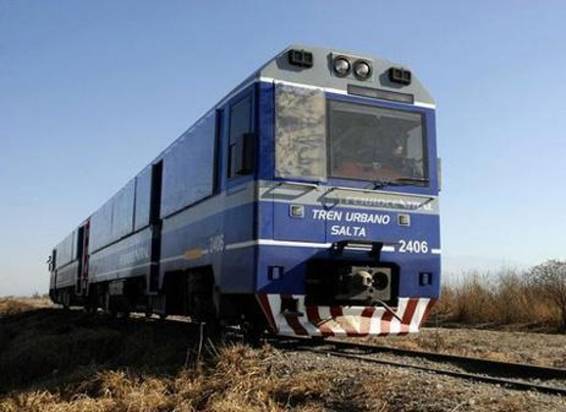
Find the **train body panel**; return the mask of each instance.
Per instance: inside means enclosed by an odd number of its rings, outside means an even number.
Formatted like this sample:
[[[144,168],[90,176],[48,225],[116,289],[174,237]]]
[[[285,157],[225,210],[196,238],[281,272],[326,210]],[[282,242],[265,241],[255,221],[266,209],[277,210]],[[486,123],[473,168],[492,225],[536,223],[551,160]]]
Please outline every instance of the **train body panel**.
[[[324,49],[291,47],[266,64],[216,105],[52,251],[50,294],[56,302],[127,311],[140,309],[161,314],[187,314],[197,318],[213,314],[227,323],[251,322],[281,334],[308,335],[360,335],[415,332],[438,297],[440,284],[439,183],[436,142],[434,101],[409,70],[381,59]],[[341,58],[352,66],[342,73],[337,67]]]
[[[140,276],[148,272],[151,265],[151,247],[152,231],[150,227],[146,228],[127,237],[90,255],[89,268],[89,277],[91,282],[95,283],[136,276]]]

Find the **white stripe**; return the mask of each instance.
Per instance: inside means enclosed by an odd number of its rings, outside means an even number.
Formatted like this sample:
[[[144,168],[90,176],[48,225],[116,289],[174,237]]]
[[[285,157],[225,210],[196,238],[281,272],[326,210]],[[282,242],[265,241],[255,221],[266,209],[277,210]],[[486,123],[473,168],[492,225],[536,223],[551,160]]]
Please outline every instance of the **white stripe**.
[[[334,334],[336,336],[347,336],[346,332],[338,323],[333,317],[330,312],[330,307],[326,306],[318,306],[318,313],[320,318],[328,327]]]
[[[293,241],[282,241],[271,239],[261,239],[257,240],[253,240],[225,245],[225,250],[231,250],[250,247],[258,245],[263,246],[273,246],[292,247],[315,248],[328,248],[332,246],[332,243],[319,243],[315,242]],[[382,252],[395,252],[395,247],[386,245],[382,247]],[[345,249],[349,250],[372,250],[369,248],[352,246]]]
[[[381,307],[377,307],[375,310],[373,315],[370,320],[369,334],[372,335],[378,335],[381,331],[381,323],[382,317],[385,312],[385,308]]]
[[[412,318],[410,322],[409,329],[409,333],[414,333],[419,331],[419,327],[424,316],[425,312],[431,298],[420,298]]]
[[[350,324],[359,335],[361,333],[362,313],[367,308],[359,306],[344,306],[342,309],[342,319]]]
[[[396,316],[395,316],[390,320],[389,333],[393,335],[401,333],[401,321],[397,318],[403,318],[409,299],[405,298],[399,298],[398,303],[397,309],[395,312]]]
[[[226,250],[230,250],[242,248],[246,248],[252,246],[260,245],[269,246],[277,246],[298,247],[321,248],[327,248],[331,246],[331,243],[319,243],[309,242],[287,241],[279,241],[272,239],[260,239],[258,240],[254,240],[242,242],[226,245],[225,248]]]
[[[308,89],[317,90],[322,90],[328,92],[339,94],[347,95],[348,94],[346,90],[318,86],[301,83],[293,82],[282,80],[266,77],[260,77],[259,80],[266,82],[273,82],[276,84],[280,84]]]
[[[283,335],[292,336],[296,336],[295,332],[290,326],[286,318],[281,312],[281,299],[280,295],[268,295],[268,300],[271,312],[273,316],[276,326],[278,330],[278,334]]]
[[[165,263],[168,262],[182,259],[184,255],[177,255],[179,256],[168,257],[170,258],[165,258],[160,260],[161,263]]]
[[[283,241],[272,239],[261,239],[257,240],[252,240],[234,243],[225,245],[225,250],[233,250],[257,246],[271,246],[290,247],[313,248],[330,248],[333,243],[322,243],[298,241]],[[367,251],[371,250],[371,247],[355,246],[350,246],[345,248],[347,250],[354,250]],[[176,260],[185,259],[184,255],[180,255],[162,259],[159,262],[167,262]],[[383,252],[395,252],[396,250],[394,246],[384,245],[381,250]],[[431,249],[431,254],[440,254],[440,249]],[[202,250],[203,255],[210,253],[208,250]]]
[[[257,245],[259,241],[255,240],[252,240],[248,241],[236,243],[225,245],[225,250],[232,250],[236,249],[245,248]]]
[[[312,242],[290,241],[280,241],[272,239],[262,239],[258,240],[258,245],[275,246],[281,246],[298,247],[321,248],[327,248],[333,245],[330,243],[320,243]]]
[[[436,109],[436,105],[434,104],[422,102],[415,101],[414,104],[416,106],[433,109]]]
[[[365,251],[371,251],[372,247],[368,245],[368,246],[363,247],[365,246],[359,245],[361,246],[349,246],[345,247],[346,250]],[[393,246],[383,246],[381,250],[383,252],[395,252],[395,247]]]
[[[431,249],[431,253],[434,254],[441,254],[441,249]]]
[[[321,331],[313,324],[312,324],[308,318],[305,305],[304,303],[305,299],[305,295],[292,295],[292,297],[298,301],[297,310],[303,314],[303,316],[297,318],[302,327],[305,329],[309,336],[321,336]]]

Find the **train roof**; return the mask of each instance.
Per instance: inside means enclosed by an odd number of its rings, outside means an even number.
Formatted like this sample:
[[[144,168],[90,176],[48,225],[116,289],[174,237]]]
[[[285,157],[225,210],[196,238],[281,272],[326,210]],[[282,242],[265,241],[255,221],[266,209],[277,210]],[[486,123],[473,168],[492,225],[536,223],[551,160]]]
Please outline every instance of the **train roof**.
[[[343,93],[349,93],[348,87],[354,87],[372,89],[401,94],[412,95],[412,99],[416,105],[435,106],[434,99],[418,79],[406,65],[398,64],[382,58],[366,54],[343,50],[302,45],[291,45],[270,60],[252,75],[244,84],[252,80],[271,80],[302,84],[326,89]],[[360,80],[354,75],[353,70],[346,76],[338,76],[334,70],[333,65],[335,57],[346,57],[354,67],[356,61],[365,61],[371,64],[371,76],[366,80]],[[293,51],[310,53],[312,57],[311,66],[293,64],[289,56]],[[409,73],[409,84],[405,82],[401,83],[391,79],[391,69],[400,69],[405,73]]]

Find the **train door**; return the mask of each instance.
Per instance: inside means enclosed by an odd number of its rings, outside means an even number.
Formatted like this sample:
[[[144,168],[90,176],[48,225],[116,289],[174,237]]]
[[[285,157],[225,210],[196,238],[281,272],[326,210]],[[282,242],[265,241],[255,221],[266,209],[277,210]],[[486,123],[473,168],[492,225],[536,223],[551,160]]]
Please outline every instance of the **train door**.
[[[77,274],[75,291],[78,296],[82,296],[87,294],[88,284],[88,264],[89,256],[88,251],[90,222],[88,220],[86,223],[79,227],[77,234],[76,246],[76,258],[78,262]]]
[[[151,179],[150,212],[150,221],[152,237],[151,244],[151,261],[149,279],[147,283],[147,293],[154,294],[158,291],[159,283],[159,265],[161,253],[161,236],[162,222],[160,217],[162,184],[163,161],[160,161],[152,166]]]
[[[253,248],[238,248],[243,242],[248,242],[256,237],[255,212],[254,202],[256,193],[254,185],[256,138],[255,131],[255,98],[254,94],[255,88],[251,87],[233,99],[228,106],[228,117],[226,126],[227,143],[225,147],[226,159],[224,163],[226,167],[226,191],[223,218],[224,235],[223,242],[228,253],[224,253],[223,268],[222,275],[220,280],[222,288],[232,293],[247,293],[253,288],[254,280],[253,271]]]
[[[53,249],[48,261],[48,267],[50,274],[50,289],[55,289],[56,287],[56,257],[57,253],[56,249]]]

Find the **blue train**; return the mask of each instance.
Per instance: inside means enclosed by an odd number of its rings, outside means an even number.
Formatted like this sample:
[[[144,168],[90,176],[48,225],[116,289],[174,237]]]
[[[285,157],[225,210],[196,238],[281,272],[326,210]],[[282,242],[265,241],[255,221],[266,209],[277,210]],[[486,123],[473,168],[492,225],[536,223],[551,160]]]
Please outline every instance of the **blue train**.
[[[235,88],[52,250],[49,260],[51,299],[65,306],[78,305],[90,310],[101,308],[112,313],[139,311],[164,317],[171,314],[187,315],[209,323],[237,324],[254,333],[267,329],[276,334],[298,336],[359,336],[416,333],[438,297],[440,280],[439,183],[434,101],[409,68],[376,57],[316,47],[292,46],[277,55]]]

